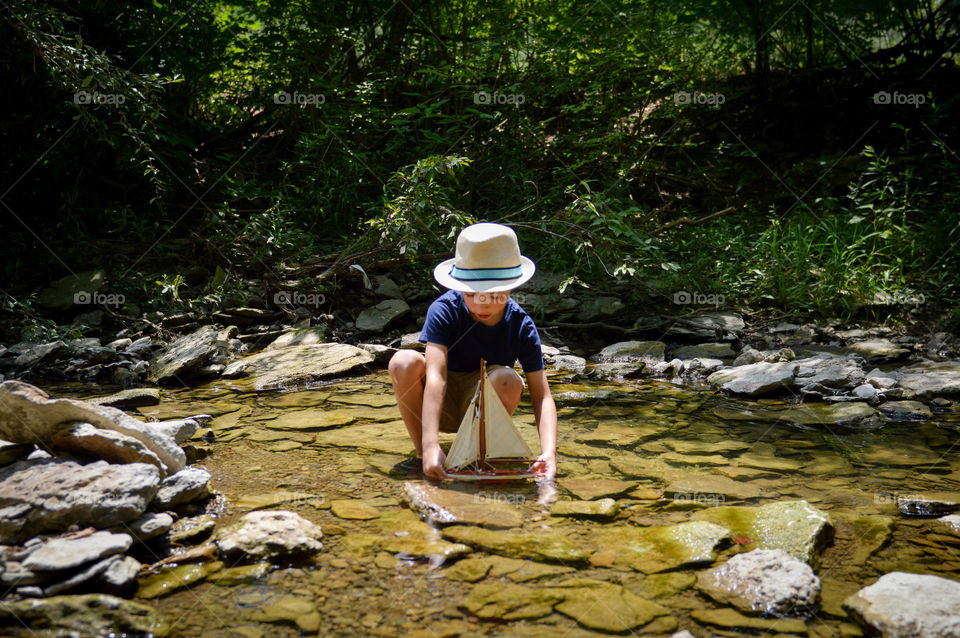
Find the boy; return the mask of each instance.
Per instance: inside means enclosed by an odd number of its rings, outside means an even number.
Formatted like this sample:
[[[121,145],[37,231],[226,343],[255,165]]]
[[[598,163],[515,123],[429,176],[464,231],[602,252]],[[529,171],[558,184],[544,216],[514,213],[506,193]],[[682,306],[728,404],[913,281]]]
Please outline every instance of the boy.
[[[546,377],[538,332],[532,320],[509,295],[510,291],[529,280],[536,270],[533,262],[521,254],[514,230],[500,224],[482,223],[469,226],[458,235],[455,257],[439,264],[434,271],[435,280],[450,290],[431,303],[419,340],[426,344],[425,355],[412,350],[400,350],[390,359],[389,370],[401,415],[425,475],[443,479],[445,456],[439,445],[438,432],[456,432],[468,407],[478,381],[481,356],[487,363],[488,377],[508,413],[512,414],[520,401],[524,383],[513,367],[518,358],[525,373],[538,428],[541,452],[533,467],[535,472],[552,477],[556,470],[555,454],[557,422],[556,409]]]

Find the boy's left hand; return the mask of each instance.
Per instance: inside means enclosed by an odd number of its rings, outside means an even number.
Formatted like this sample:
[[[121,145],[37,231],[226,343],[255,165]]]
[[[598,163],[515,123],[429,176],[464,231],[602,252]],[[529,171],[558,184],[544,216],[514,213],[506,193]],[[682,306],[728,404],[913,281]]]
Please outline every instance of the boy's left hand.
[[[555,455],[551,454],[541,454],[530,468],[535,473],[544,475],[549,478],[555,476],[556,472],[556,462]]]

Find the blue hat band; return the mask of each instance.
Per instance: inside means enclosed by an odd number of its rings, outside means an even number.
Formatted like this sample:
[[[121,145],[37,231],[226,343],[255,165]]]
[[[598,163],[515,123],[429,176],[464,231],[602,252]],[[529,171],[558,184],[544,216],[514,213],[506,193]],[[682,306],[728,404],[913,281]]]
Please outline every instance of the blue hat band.
[[[519,265],[513,267],[499,268],[471,269],[461,268],[454,265],[451,269],[449,274],[455,279],[463,281],[492,280],[503,280],[514,279],[522,276],[522,267]]]

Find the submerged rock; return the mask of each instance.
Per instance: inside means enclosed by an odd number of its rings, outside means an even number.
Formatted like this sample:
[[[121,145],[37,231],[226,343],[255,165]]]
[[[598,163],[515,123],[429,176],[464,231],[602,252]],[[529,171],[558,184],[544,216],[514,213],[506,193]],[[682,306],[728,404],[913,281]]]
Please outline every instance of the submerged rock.
[[[889,419],[894,420],[924,420],[933,417],[931,409],[921,402],[915,401],[890,401],[879,406],[880,412]]]
[[[104,636],[125,633],[129,635],[165,635],[168,626],[151,607],[105,594],[85,594],[81,595],[68,595],[42,599],[33,598],[15,602],[6,602],[0,606],[0,618],[6,626],[25,626],[38,631],[57,631],[56,635],[71,636]]]
[[[0,470],[0,544],[16,543],[40,533],[63,531],[73,524],[103,528],[113,526],[136,518],[143,514],[156,492],[160,479],[156,466],[140,463],[113,465],[101,461],[82,466],[75,462],[56,459],[21,460]]]
[[[722,604],[731,604],[746,612],[768,614],[780,617],[804,615],[810,612],[814,607],[821,588],[820,580],[809,565],[780,550],[766,550],[759,549],[734,556],[724,564],[698,574],[698,587]]]
[[[692,521],[673,525],[645,527],[626,526],[604,527],[596,531],[597,546],[604,551],[614,552],[612,563],[649,574],[665,571],[682,566],[714,561],[717,550],[730,543],[730,531],[719,525],[703,521]]]
[[[559,481],[559,486],[581,499],[586,500],[619,495],[628,492],[637,486],[636,481],[625,481],[613,479],[588,479],[566,478]]]
[[[453,489],[438,488],[428,483],[408,481],[404,485],[404,496],[410,507],[436,524],[450,524],[457,523],[501,528],[519,527],[522,523],[522,517],[518,509],[508,502],[508,495],[497,492],[489,493],[481,491],[476,494],[470,494]]]
[[[768,619],[745,615],[733,609],[727,608],[724,609],[697,609],[691,612],[691,617],[697,622],[727,629],[743,629],[763,632],[764,635],[807,634],[807,625],[800,619]]]
[[[224,377],[237,377],[251,375],[256,377],[255,386],[257,390],[270,390],[302,384],[319,379],[340,376],[363,369],[374,361],[373,355],[355,346],[339,343],[325,343],[321,344],[291,346],[275,350],[265,351],[237,361],[227,366],[223,373]]]
[[[136,407],[151,406],[159,404],[160,400],[160,390],[156,388],[131,388],[110,395],[88,399],[87,402],[92,404],[108,406],[120,409],[128,409]]]
[[[156,598],[168,595],[202,580],[209,575],[222,569],[224,564],[218,561],[199,564],[185,564],[154,574],[147,575],[139,580],[136,596],[140,598]]]
[[[615,516],[620,512],[620,507],[612,498],[605,498],[595,501],[557,501],[553,503],[550,509],[551,515],[559,516],[610,518]]]
[[[217,536],[217,543],[221,552],[226,555],[241,555],[246,559],[254,561],[293,558],[318,552],[324,547],[319,540],[322,536],[321,528],[292,512],[281,510],[264,510],[246,513],[240,522],[221,531]]]
[[[864,588],[843,602],[843,606],[864,629],[872,634],[879,634],[886,638],[954,638],[960,634],[960,582],[936,576],[893,572],[884,575],[873,584]]]
[[[559,562],[565,564],[585,563],[589,554],[558,533],[537,533],[490,530],[472,526],[454,526],[443,529],[443,536],[449,540],[479,548],[489,552],[513,558],[521,558],[547,562]]]
[[[726,527],[735,535],[755,539],[755,549],[780,549],[801,561],[815,564],[821,550],[832,540],[834,528],[828,515],[805,501],[783,501],[757,507],[739,506],[723,506],[695,512],[693,518],[717,523]]]

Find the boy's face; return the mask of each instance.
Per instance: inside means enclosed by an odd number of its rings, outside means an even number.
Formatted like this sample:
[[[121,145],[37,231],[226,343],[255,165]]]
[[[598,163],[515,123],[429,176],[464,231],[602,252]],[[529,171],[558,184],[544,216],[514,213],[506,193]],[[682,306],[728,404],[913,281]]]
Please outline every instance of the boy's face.
[[[509,299],[509,291],[504,292],[462,292],[463,297],[472,318],[481,323],[488,326],[494,325],[502,319],[505,313],[505,307]]]

